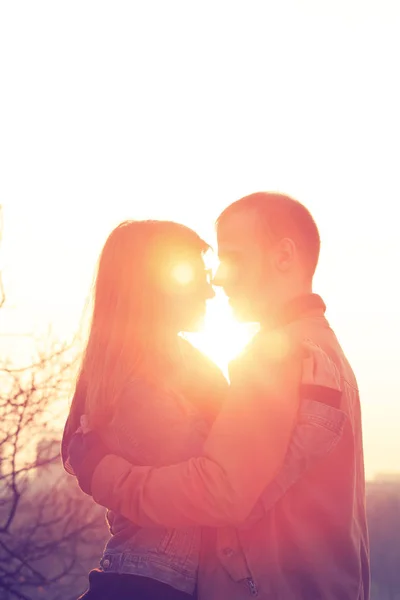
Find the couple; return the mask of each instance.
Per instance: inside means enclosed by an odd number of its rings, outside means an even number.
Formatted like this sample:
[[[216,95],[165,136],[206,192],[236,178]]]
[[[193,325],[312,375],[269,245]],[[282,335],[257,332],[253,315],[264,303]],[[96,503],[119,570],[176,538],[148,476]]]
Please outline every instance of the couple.
[[[359,394],[354,374],[326,318],[324,301],[312,292],[312,282],[320,251],[319,231],[307,208],[292,198],[276,193],[255,193],[229,205],[216,221],[220,266],[212,283],[223,287],[238,320],[260,323],[260,330],[229,369],[230,386],[217,367],[177,334],[183,331],[194,331],[213,292],[203,257],[209,246],[192,230],[172,222],[140,221],[123,223],[110,234],[101,255],[97,275],[91,329],[63,438],[62,451],[65,468],[77,477],[81,489],[106,508],[111,535],[98,568],[89,574],[89,589],[81,598],[89,600],[183,600],[191,598],[202,600],[363,600],[369,599],[369,553],[365,506],[365,487]]]

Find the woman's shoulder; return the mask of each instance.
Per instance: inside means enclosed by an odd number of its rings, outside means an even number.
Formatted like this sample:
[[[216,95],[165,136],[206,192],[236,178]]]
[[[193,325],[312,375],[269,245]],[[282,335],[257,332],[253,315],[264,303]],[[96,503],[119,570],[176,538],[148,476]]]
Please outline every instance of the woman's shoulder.
[[[200,435],[199,428],[201,421],[199,413],[191,403],[180,393],[155,379],[150,381],[142,377],[134,377],[128,381],[118,396],[113,416],[107,426],[105,442],[118,453],[133,460],[138,464],[151,464],[160,465],[178,461],[194,455],[204,440],[204,435]]]

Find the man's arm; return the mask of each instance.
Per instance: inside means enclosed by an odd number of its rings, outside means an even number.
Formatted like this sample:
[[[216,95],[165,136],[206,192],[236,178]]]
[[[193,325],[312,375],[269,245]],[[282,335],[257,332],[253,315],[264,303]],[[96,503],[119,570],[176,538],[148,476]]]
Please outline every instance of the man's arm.
[[[138,525],[179,527],[191,525],[221,526],[242,523],[250,512],[264,489],[274,478],[283,462],[295,421],[299,404],[299,387],[302,363],[298,354],[292,353],[284,358],[265,360],[265,355],[254,350],[233,369],[231,390],[227,400],[219,415],[205,444],[203,456],[175,465],[159,468],[133,466],[123,459],[112,455],[104,457],[95,470],[92,480],[91,491],[96,502],[120,513]]]

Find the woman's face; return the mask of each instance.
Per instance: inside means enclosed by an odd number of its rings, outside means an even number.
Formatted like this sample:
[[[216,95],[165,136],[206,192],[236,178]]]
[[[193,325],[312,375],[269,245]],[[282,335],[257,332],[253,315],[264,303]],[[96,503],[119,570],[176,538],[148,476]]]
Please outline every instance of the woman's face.
[[[167,266],[167,297],[168,309],[167,313],[171,318],[171,323],[180,331],[192,332],[201,329],[206,312],[206,304],[207,300],[212,299],[215,294],[211,284],[211,272],[206,267],[202,255],[200,253],[184,255],[177,257]]]

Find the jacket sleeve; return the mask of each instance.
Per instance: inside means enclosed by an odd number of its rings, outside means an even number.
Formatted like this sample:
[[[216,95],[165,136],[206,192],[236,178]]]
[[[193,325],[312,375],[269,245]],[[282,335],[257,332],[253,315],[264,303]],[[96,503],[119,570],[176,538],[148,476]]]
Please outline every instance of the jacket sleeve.
[[[121,458],[111,455],[104,457],[95,470],[92,481],[92,495],[96,502],[120,513],[141,527],[158,526],[179,527],[195,525],[214,526],[237,525],[245,520],[268,484],[273,480],[283,463],[294,425],[299,405],[299,390],[302,363],[298,352],[291,352],[284,356],[270,356],[258,348],[249,353],[232,367],[230,392],[205,444],[202,456],[177,464],[161,468],[135,467]]]

